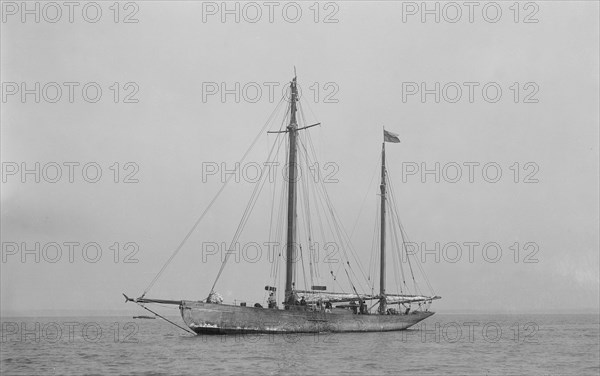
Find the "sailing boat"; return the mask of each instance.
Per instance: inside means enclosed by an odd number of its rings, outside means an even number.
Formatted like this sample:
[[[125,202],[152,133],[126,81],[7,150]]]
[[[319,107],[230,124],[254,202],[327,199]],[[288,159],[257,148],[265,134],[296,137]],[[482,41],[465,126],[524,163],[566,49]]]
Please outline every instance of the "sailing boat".
[[[351,281],[350,274],[345,270],[351,286],[351,292],[327,291],[327,286],[309,284],[311,288],[297,289],[296,284],[299,280],[296,269],[299,260],[298,253],[302,253],[302,243],[298,238],[298,175],[299,151],[307,151],[304,143],[299,142],[300,132],[320,124],[299,126],[297,114],[299,103],[297,80],[295,76],[290,83],[289,99],[284,120],[290,119],[280,130],[270,132],[287,138],[286,164],[289,176],[282,185],[282,202],[287,201],[285,208],[286,221],[279,220],[286,236],[285,251],[285,289],[281,308],[274,297],[277,290],[276,286],[265,285],[265,291],[269,294],[268,308],[263,308],[259,303],[252,307],[242,303],[227,304],[215,290],[215,286],[227,261],[225,259],[207,298],[201,301],[156,299],[144,297],[159,275],[139,298],[130,298],[124,294],[126,302],[130,301],[183,329],[188,330],[151,310],[145,305],[152,303],[177,305],[184,323],[196,334],[268,333],[366,332],[404,330],[434,314],[429,309],[431,302],[441,297],[434,295],[425,295],[418,293],[387,293],[386,288],[386,231],[387,215],[389,210],[392,221],[398,223],[397,213],[390,204],[394,194],[388,190],[389,180],[385,157],[385,142],[399,142],[398,136],[385,130],[382,144],[380,196],[378,206],[380,221],[377,247],[373,247],[379,262],[379,293],[374,292],[374,279],[370,276],[366,279],[371,282],[371,293],[359,292],[356,285]],[[161,270],[162,272],[182,246],[203,216],[201,216],[187,236]],[[405,247],[403,226],[399,225],[403,242],[396,241],[396,251]],[[351,263],[347,260],[342,266],[351,267]],[[411,310],[413,304],[419,307]],[[340,227],[336,225],[338,235]],[[330,274],[335,277],[332,269]]]

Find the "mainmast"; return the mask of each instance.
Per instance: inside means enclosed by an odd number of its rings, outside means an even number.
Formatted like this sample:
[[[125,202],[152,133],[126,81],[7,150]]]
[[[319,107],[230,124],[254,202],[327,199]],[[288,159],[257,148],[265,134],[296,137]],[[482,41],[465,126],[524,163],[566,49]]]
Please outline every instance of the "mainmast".
[[[382,145],[382,155],[381,178],[381,183],[380,187],[381,193],[381,206],[380,213],[381,211],[380,234],[380,300],[379,311],[382,315],[386,313],[385,281],[386,276],[385,259],[386,222],[385,220],[386,214],[386,181],[385,158],[385,139]]]
[[[289,139],[288,177],[288,191],[287,224],[286,264],[286,275],[285,298],[286,305],[290,304],[293,297],[292,293],[295,268],[296,254],[296,209],[297,199],[296,186],[297,164],[297,144],[296,140],[298,127],[296,120],[296,110],[297,94],[296,77],[294,77],[290,85],[291,90],[290,123],[288,127]]]

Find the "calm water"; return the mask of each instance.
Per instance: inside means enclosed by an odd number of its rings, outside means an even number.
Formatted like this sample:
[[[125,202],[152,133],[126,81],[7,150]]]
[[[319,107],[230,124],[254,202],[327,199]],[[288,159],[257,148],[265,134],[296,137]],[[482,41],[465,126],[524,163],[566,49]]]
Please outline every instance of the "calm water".
[[[600,375],[599,320],[598,315],[460,315],[436,314],[422,324],[403,332],[356,334],[305,335],[191,336],[163,321],[108,317],[52,318],[6,318],[2,320],[1,375],[57,374],[62,375],[122,374],[126,375],[189,374],[297,374],[314,375],[318,374],[371,375],[381,374],[436,375]]]

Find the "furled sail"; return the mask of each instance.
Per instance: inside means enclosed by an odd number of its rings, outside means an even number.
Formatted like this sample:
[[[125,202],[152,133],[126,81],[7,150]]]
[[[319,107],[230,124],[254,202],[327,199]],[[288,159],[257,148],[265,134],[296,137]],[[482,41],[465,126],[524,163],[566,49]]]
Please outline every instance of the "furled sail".
[[[413,303],[422,302],[429,302],[436,299],[441,299],[437,296],[432,297],[420,295],[399,295],[387,294],[386,297],[386,302],[389,304]]]
[[[308,290],[294,290],[294,292],[298,298],[304,297],[305,301],[308,303],[325,302],[329,302],[333,303],[342,302],[357,301],[361,299],[364,300],[368,300],[377,299],[377,297],[372,295],[362,294],[357,295],[353,293],[340,293],[320,291]]]
[[[380,299],[379,295],[358,294],[350,293],[342,293],[308,290],[294,290],[294,292],[299,299],[303,297],[307,303],[326,302],[330,302],[334,303],[341,302],[345,302],[363,300],[371,300]],[[386,303],[391,304],[427,302],[441,298],[438,296],[410,295],[390,294],[386,294]]]

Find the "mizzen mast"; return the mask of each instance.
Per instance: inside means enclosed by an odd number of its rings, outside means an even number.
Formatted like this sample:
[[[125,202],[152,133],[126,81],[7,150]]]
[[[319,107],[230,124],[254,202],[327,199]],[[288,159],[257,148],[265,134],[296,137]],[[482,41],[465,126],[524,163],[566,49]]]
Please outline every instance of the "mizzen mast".
[[[381,206],[380,213],[381,211],[380,234],[380,300],[379,311],[382,315],[386,313],[385,281],[386,276],[385,259],[386,222],[386,180],[385,157],[385,139],[382,145],[382,155],[381,178],[380,191],[381,189]]]

